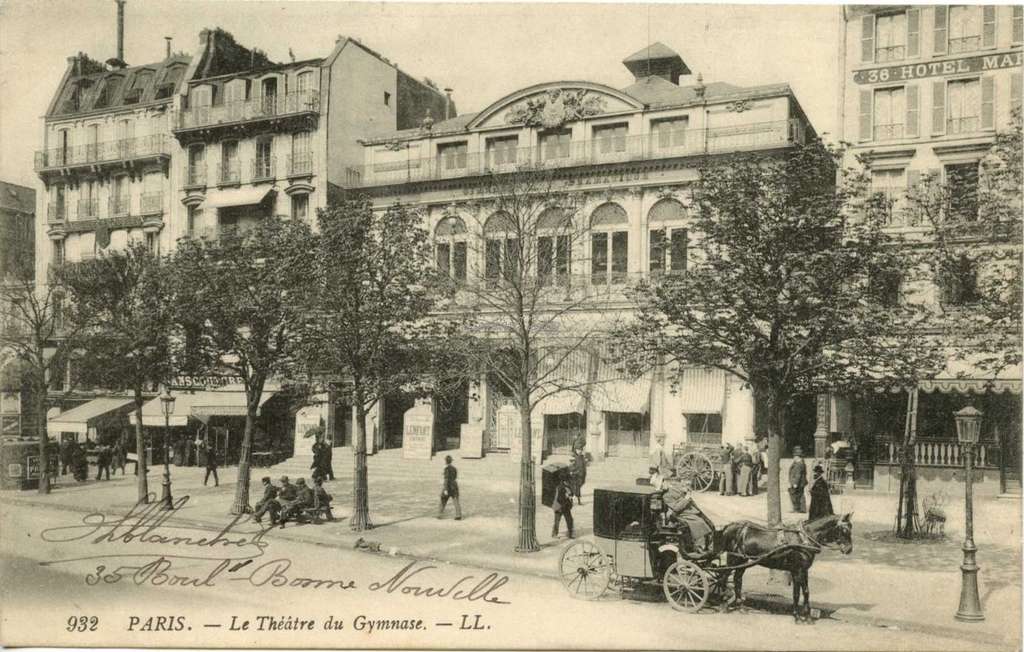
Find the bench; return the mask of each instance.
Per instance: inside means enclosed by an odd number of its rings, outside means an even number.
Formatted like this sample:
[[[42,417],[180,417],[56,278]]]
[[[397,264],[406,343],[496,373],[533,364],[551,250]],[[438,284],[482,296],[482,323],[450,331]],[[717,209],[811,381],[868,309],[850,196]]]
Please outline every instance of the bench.
[[[287,520],[292,520],[297,523],[308,523],[319,524],[324,520],[334,520],[331,511],[330,502],[320,503],[320,500],[315,500],[314,505],[302,508],[297,511],[293,511],[285,519],[283,511],[278,521],[280,527],[283,528]]]

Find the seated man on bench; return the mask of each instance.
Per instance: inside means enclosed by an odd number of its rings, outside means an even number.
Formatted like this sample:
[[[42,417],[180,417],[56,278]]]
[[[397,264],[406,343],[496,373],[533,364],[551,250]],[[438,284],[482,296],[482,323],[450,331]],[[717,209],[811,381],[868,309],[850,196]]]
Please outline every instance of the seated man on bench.
[[[299,516],[307,507],[311,507],[315,500],[313,491],[307,486],[304,478],[300,478],[296,480],[296,497],[293,501],[282,502],[282,506],[278,521],[281,528],[283,528],[287,520],[297,520]]]

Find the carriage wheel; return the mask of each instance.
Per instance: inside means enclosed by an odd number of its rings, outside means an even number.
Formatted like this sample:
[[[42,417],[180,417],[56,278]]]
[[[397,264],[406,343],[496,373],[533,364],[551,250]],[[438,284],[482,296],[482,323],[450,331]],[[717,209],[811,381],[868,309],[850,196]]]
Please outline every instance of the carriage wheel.
[[[612,566],[609,558],[591,541],[577,541],[563,551],[559,564],[559,572],[562,583],[573,597],[588,600],[595,600],[605,593],[611,580]]]
[[[705,455],[695,452],[690,452],[683,455],[677,464],[676,473],[687,482],[692,490],[701,491],[709,489],[714,481],[714,471],[711,462]]]
[[[675,610],[696,613],[706,604],[711,591],[708,575],[698,566],[686,560],[677,560],[665,572],[662,582],[665,595],[668,601]]]

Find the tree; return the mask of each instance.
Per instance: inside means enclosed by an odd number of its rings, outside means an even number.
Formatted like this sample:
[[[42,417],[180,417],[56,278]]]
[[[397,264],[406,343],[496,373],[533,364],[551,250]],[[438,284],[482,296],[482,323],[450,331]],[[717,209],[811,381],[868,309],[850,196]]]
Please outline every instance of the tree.
[[[236,491],[230,513],[241,514],[249,511],[249,488],[253,431],[262,395],[268,381],[276,377],[287,379],[294,369],[296,353],[299,349],[298,335],[305,320],[302,296],[313,283],[312,236],[306,223],[275,218],[261,218],[253,227],[233,233],[223,233],[217,240],[185,239],[180,241],[172,263],[176,317],[185,350],[181,358],[183,366],[193,372],[226,373],[240,377],[246,393],[246,422],[240,453]]]
[[[10,351],[18,362],[31,390],[33,411],[39,439],[40,475],[38,490],[42,495],[50,492],[47,450],[49,442],[47,430],[47,398],[52,379],[63,377],[75,350],[75,328],[66,322],[65,289],[56,275],[52,275],[45,283],[36,284],[32,256],[16,254],[9,270],[9,276],[0,283],[0,349]]]
[[[133,242],[125,251],[102,254],[97,258],[63,267],[60,276],[69,298],[69,316],[79,334],[76,354],[88,363],[78,368],[78,380],[88,386],[117,391],[131,391],[134,401],[135,431],[136,437],[138,502],[147,503],[149,497],[146,469],[146,444],[143,427],[142,408],[145,401],[144,392],[169,379],[173,372],[171,337],[172,331],[172,296],[165,261],[149,251],[145,243]]]
[[[867,386],[913,383],[921,371],[939,364],[934,345],[915,331],[923,316],[920,307],[887,301],[879,281],[907,274],[908,261],[897,240],[887,234],[875,211],[865,210],[864,175],[851,175],[837,189],[836,176],[840,153],[817,142],[776,155],[740,154],[702,161],[693,195],[694,254],[688,271],[637,287],[637,320],[619,332],[626,363],[635,369],[668,362],[722,369],[751,386],[757,406],[765,410],[769,442],[767,516],[771,523],[781,522],[779,466],[786,408],[798,395],[828,391],[856,391]]]
[[[510,389],[519,412],[521,451],[516,551],[529,552],[540,550],[536,535],[536,498],[532,417],[534,409],[547,398],[563,392],[585,393],[593,382],[588,373],[579,378],[566,371],[573,357],[590,355],[611,330],[614,318],[604,310],[608,296],[626,280],[624,270],[607,257],[607,240],[594,240],[603,244],[592,278],[578,272],[578,268],[591,269],[589,224],[579,215],[585,197],[563,189],[554,171],[541,168],[522,167],[512,172],[485,175],[476,193],[480,198],[469,206],[474,212],[466,246],[477,254],[469,259],[482,261],[483,269],[469,269],[458,282],[450,311],[471,316],[458,340],[467,374],[487,373]],[[458,229],[466,230],[461,217],[452,214]]]
[[[446,331],[445,321],[430,317],[435,307],[437,285],[430,264],[429,239],[418,214],[398,204],[376,215],[367,199],[359,197],[333,204],[319,212],[319,230],[314,257],[315,284],[306,296],[309,318],[302,337],[308,374],[333,386],[336,395],[356,408],[357,422],[355,453],[352,529],[361,530],[372,528],[369,512],[366,417],[369,410],[391,392],[401,389],[425,391],[428,385],[437,384],[441,367],[430,364]]]

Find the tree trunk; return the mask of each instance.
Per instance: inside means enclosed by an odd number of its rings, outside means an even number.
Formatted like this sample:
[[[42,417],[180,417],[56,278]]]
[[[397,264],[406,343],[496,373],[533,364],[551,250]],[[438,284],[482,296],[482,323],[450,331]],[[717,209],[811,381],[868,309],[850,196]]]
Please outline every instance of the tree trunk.
[[[518,539],[515,552],[538,552],[540,548],[536,533],[536,500],[534,467],[532,457],[532,435],[531,408],[528,390],[520,389],[519,405],[521,421],[521,435],[522,447],[519,494],[519,518]]]
[[[365,397],[361,387],[357,386],[355,392],[357,419],[357,428],[355,445],[354,464],[353,512],[350,521],[350,528],[354,531],[361,531],[373,528],[369,515],[368,498],[368,482]]]
[[[905,423],[905,433],[901,448],[901,461],[900,491],[896,524],[896,536],[909,539],[919,535],[916,484],[916,464],[915,453],[916,435],[917,389],[908,390],[908,399]]]
[[[230,511],[231,515],[241,515],[252,511],[249,501],[250,471],[253,433],[256,419],[257,408],[262,392],[262,383],[254,398],[247,395],[247,408],[245,425],[238,466],[238,471],[234,501]]]
[[[148,484],[145,443],[142,410],[144,399],[140,390],[136,389],[134,393],[135,406],[134,410],[135,420],[136,452],[138,461],[136,466],[137,478],[137,502],[144,505],[149,502]]]
[[[766,512],[767,521],[770,525],[777,526],[781,524],[782,520],[781,486],[780,477],[780,461],[783,445],[784,405],[779,400],[770,398],[765,401],[765,405],[768,415],[768,441],[767,490],[766,494],[767,508]]]
[[[39,471],[38,494],[48,494],[51,490],[49,474],[47,450],[49,441],[47,425],[46,410],[47,387],[45,382],[42,383],[35,383],[34,394],[34,400],[37,424],[37,435],[39,439],[39,454],[40,458]]]

